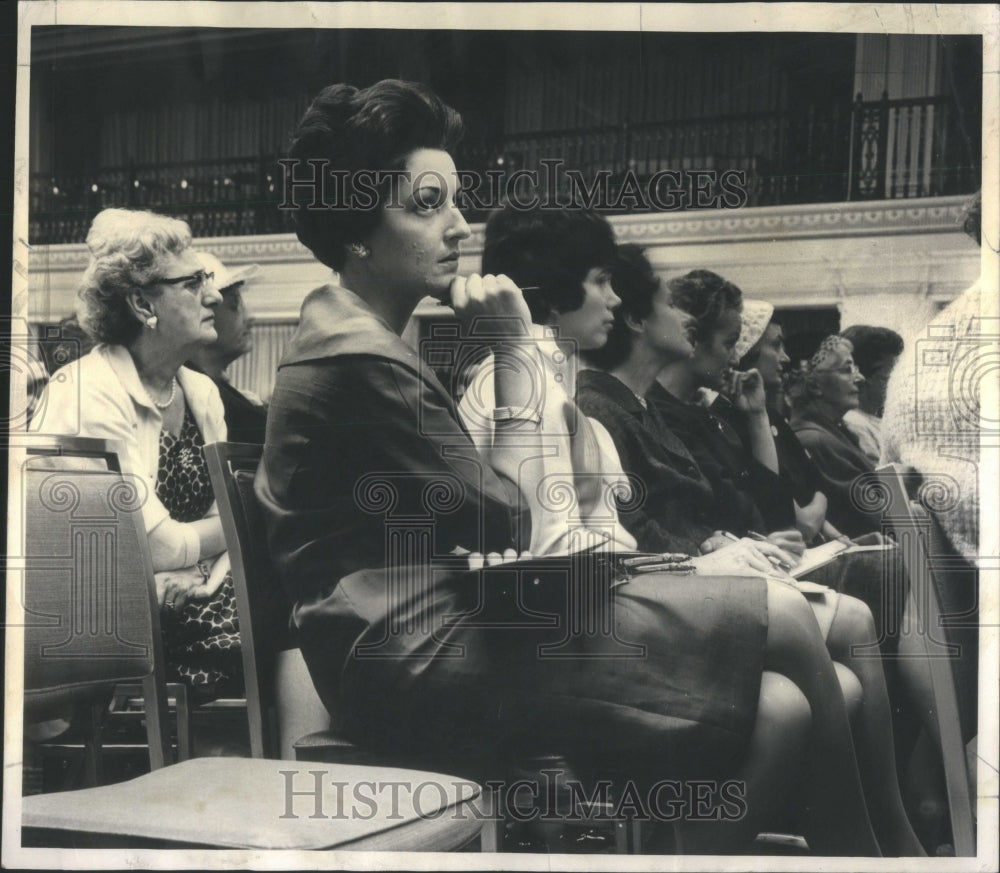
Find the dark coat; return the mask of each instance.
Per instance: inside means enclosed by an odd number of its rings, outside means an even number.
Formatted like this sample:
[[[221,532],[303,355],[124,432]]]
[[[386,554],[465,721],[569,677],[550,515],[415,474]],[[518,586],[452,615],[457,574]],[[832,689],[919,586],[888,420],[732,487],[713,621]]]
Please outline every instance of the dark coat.
[[[859,495],[851,494],[855,481],[860,475],[874,473],[874,465],[861,449],[856,439],[842,422],[836,422],[816,410],[804,410],[793,415],[791,425],[799,440],[815,463],[822,477],[822,489],[828,499],[827,519],[841,532],[851,537],[881,529],[881,514],[863,511]]]
[[[482,573],[466,571],[452,553],[456,547],[487,553],[512,545],[515,527],[504,486],[480,457],[456,415],[451,397],[410,348],[355,294],[328,286],[311,293],[282,362],[271,401],[267,437],[254,488],[265,513],[272,559],[295,605],[293,615],[303,653],[320,698],[352,737],[392,749],[469,749],[485,755],[512,746],[538,752],[581,753],[576,760],[637,775],[697,768],[704,774],[726,766],[745,743],[753,723],[766,633],[766,593],[761,579],[645,574],[612,589],[587,567],[590,557],[554,558],[558,571],[495,568]],[[571,622],[567,610],[592,603],[610,611],[613,632],[584,632],[595,615]],[[553,589],[560,597],[540,604],[535,599]],[[525,599],[502,597],[506,589]]]

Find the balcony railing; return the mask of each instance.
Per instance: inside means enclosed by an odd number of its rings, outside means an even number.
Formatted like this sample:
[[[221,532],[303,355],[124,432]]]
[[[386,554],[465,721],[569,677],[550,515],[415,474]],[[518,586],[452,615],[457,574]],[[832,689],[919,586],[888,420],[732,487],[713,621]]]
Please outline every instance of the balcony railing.
[[[510,135],[500,142],[466,142],[455,155],[458,168],[479,171],[484,182],[468,192],[469,219],[482,220],[485,211],[475,205],[495,202],[497,192],[526,201],[545,184],[545,160],[559,159],[561,169],[554,174],[555,188],[543,192],[562,199],[580,193],[580,182],[590,191],[603,171],[609,197],[597,200],[610,212],[639,211],[649,208],[697,208],[692,171],[737,171],[745,174],[744,205],[755,206],[906,198],[968,193],[978,188],[980,169],[954,126],[955,110],[945,97],[890,101],[884,99],[796,112],[775,112],[574,130]],[[31,243],[82,242],[93,216],[108,205],[152,209],[188,220],[196,237],[279,233],[293,230],[290,214],[277,208],[283,197],[283,171],[275,154],[227,160],[104,168],[89,177],[32,176],[29,231]],[[679,175],[662,181],[669,189],[679,177],[688,197],[660,193],[658,204],[622,195],[633,179],[641,188],[664,169]],[[571,188],[566,170],[577,172],[579,183]],[[714,187],[708,181],[706,197],[718,194],[718,177]]]

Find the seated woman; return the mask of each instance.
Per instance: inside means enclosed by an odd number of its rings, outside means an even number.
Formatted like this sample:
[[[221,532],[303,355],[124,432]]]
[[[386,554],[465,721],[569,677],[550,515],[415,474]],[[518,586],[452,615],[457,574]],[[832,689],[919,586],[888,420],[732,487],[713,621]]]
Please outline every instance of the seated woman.
[[[851,537],[879,531],[881,524],[881,513],[866,512],[859,501],[852,496],[852,488],[857,477],[874,472],[875,468],[871,460],[862,450],[856,438],[843,423],[843,414],[859,405],[859,385],[864,379],[853,360],[851,342],[839,336],[826,337],[806,365],[800,389],[793,394],[793,409],[790,423],[799,440],[815,462],[823,481],[823,490],[828,500],[827,518],[838,530]]]
[[[499,455],[531,438],[540,419],[532,371],[521,365],[518,350],[532,316],[518,287],[505,276],[456,277],[460,242],[471,233],[455,205],[457,172],[449,153],[462,130],[459,116],[422,85],[389,80],[361,90],[341,84],[325,88],[303,116],[290,151],[293,159],[325,159],[352,180],[360,169],[404,171],[383,174],[377,209],[298,210],[297,235],[341,280],[311,293],[279,370],[256,489],[267,519],[270,547],[283,582],[292,596],[300,643],[318,692],[349,733],[381,748],[494,756],[506,750],[561,751],[571,760],[644,783],[692,772],[736,775],[747,782],[749,817],[739,822],[681,825],[686,851],[744,846],[764,813],[783,792],[799,748],[811,758],[807,834],[817,853],[878,854],[868,819],[843,698],[811,609],[791,586],[763,578],[642,574],[605,590],[616,633],[573,635],[523,620],[494,629],[477,617],[485,579],[455,555],[509,552],[515,545],[511,502],[503,484],[462,427],[449,392],[399,337],[420,299],[448,295],[464,328],[487,316],[498,325],[490,351],[510,365],[494,368],[494,440]],[[624,640],[644,647],[642,658],[609,657]],[[545,645],[569,645],[574,657],[539,657]]]
[[[663,423],[638,401],[649,389],[658,373],[673,361],[690,357],[693,349],[687,337],[692,319],[672,304],[672,298],[662,286],[640,249],[624,246],[611,274],[614,286],[622,302],[606,346],[586,354],[587,361],[601,367],[601,373],[581,372],[579,401],[584,410],[610,427],[627,473],[640,472],[644,480],[657,472],[644,458],[650,452],[664,459],[665,455],[654,448]],[[851,656],[853,646],[873,643],[876,638],[870,612],[860,601],[830,592],[810,601],[821,625],[827,628],[827,644],[834,659],[839,662],[845,695],[859,692],[860,710],[856,731],[857,746],[870,810],[882,845],[890,854],[923,854],[904,811],[896,779],[889,704],[880,658]],[[638,470],[631,464],[640,458]]]
[[[765,393],[767,416],[774,442],[778,463],[778,473],[786,487],[778,494],[766,489],[757,489],[752,495],[758,506],[766,506],[791,495],[793,503],[794,522],[808,547],[820,538],[833,539],[842,535],[826,521],[827,498],[822,491],[822,478],[780,410],[785,366],[791,361],[785,351],[782,325],[772,319],[774,310],[772,305],[764,301],[744,299],[741,317],[741,332],[734,352],[739,361],[737,368],[739,372],[758,371]],[[723,394],[710,406],[713,412],[728,423],[739,436],[749,453],[751,444],[750,427],[746,416],[739,413]],[[774,514],[782,511],[782,506],[775,505],[767,512]]]
[[[851,326],[842,331],[840,335],[852,343],[854,360],[864,379],[859,388],[859,406],[845,413],[843,420],[846,427],[858,440],[859,446],[874,464],[878,465],[882,452],[881,423],[886,401],[886,395],[889,378],[906,345],[898,333],[887,327],[860,324]]]
[[[792,494],[780,474],[761,378],[756,372],[737,373],[735,348],[741,332],[742,291],[730,282],[708,270],[696,270],[666,283],[673,304],[694,317],[692,332],[694,354],[671,361],[657,376],[645,398],[692,454],[700,468],[717,490],[717,497],[738,512],[735,524],[722,525],[738,532],[763,531],[773,543],[801,555],[805,544],[795,525]],[[732,427],[700,401],[705,391],[725,392],[748,425],[749,451]],[[759,506],[754,496],[763,493],[772,497]]]
[[[79,292],[78,315],[82,327],[99,344],[72,368],[63,369],[64,378],[51,381],[31,427],[34,432],[117,439],[124,445],[121,469],[149,490],[142,507],[156,579],[169,679],[191,685],[200,699],[243,694],[239,626],[226,545],[202,449],[204,444],[226,439],[222,402],[211,379],[181,366],[198,346],[215,340],[214,309],[221,298],[191,247],[191,233],[184,222],[147,212],[107,208],[93,220],[87,239],[91,259]]]
[[[578,351],[602,345],[613,321],[613,310],[620,302],[611,287],[609,269],[615,258],[614,232],[606,219],[587,210],[505,209],[492,213],[486,226],[482,267],[485,274],[505,274],[519,286],[535,289],[525,296],[532,318],[523,350],[536,365],[540,416],[533,444],[525,449],[535,457],[526,469],[524,456],[509,453],[504,458],[495,453],[494,399],[495,356],[489,355],[465,376],[465,387],[457,411],[482,455],[490,454],[493,468],[511,478],[531,520],[530,550],[533,555],[565,554],[603,543],[623,550],[634,550],[637,544],[612,511],[614,493],[629,486],[618,465],[613,442],[604,427],[582,415],[574,402]],[[532,482],[522,480],[526,470],[542,478]],[[593,475],[581,475],[585,466]]]

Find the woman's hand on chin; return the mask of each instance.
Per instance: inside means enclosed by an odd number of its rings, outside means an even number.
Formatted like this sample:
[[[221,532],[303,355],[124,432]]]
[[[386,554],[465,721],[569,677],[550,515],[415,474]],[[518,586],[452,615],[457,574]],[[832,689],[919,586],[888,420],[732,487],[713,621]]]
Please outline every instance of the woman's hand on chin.
[[[531,314],[520,289],[511,279],[502,274],[495,276],[473,274],[469,276],[456,276],[451,285],[450,298],[456,316],[469,333],[475,332],[499,342],[509,339],[521,339],[530,336]],[[488,319],[488,325],[473,325],[477,319]]]

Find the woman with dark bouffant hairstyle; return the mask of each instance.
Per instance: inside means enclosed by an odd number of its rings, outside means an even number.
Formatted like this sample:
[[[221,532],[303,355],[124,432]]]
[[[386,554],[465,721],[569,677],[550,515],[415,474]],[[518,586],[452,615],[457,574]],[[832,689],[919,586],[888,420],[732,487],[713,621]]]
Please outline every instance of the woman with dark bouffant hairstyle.
[[[291,149],[295,158],[327,161],[334,171],[398,169],[373,204],[325,214],[303,207],[298,214],[299,238],[339,272],[339,281],[310,293],[280,367],[269,411],[266,445],[254,488],[264,510],[273,561],[292,599],[300,644],[318,693],[347,735],[394,754],[445,752],[458,769],[461,754],[492,762],[512,754],[558,752],[582,775],[621,777],[646,788],[663,779],[740,777],[746,784],[748,816],[740,821],[679,824],[685,852],[734,850],[749,844],[774,800],[784,799],[813,719],[824,720],[829,743],[813,751],[827,762],[807,826],[814,852],[851,855],[879,853],[866,811],[837,677],[807,602],[790,586],[757,576],[697,576],[655,572],[630,574],[615,584],[598,570],[615,557],[592,552],[562,560],[563,573],[540,588],[563,593],[543,611],[558,610],[567,586],[606,612],[613,626],[567,636],[568,613],[554,626],[519,610],[522,594],[530,610],[537,589],[517,582],[519,540],[509,479],[494,472],[493,460],[521,452],[523,481],[534,486],[540,377],[529,365],[531,313],[518,286],[506,275],[458,276],[459,246],[471,233],[456,205],[457,171],[449,153],[459,129],[458,116],[422,85],[389,80],[361,90],[341,85],[325,89],[308,111]],[[494,359],[492,446],[482,456],[460,423],[452,396],[399,336],[420,299],[449,299],[463,331],[457,342],[487,342]]]

